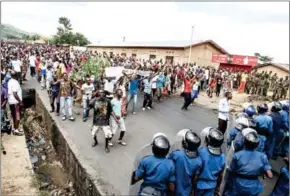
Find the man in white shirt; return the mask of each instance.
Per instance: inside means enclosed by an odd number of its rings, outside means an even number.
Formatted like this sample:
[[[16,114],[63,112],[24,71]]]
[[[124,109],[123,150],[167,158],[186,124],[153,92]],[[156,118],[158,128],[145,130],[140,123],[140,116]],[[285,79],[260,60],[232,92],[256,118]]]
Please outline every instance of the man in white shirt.
[[[105,80],[104,89],[106,93],[106,97],[110,99],[114,98],[113,97],[114,91],[114,82],[110,79],[112,78],[109,78]]]
[[[31,77],[34,77],[36,73],[36,58],[34,54],[33,54],[29,57],[29,61],[30,71]]]
[[[94,89],[95,90],[94,86],[91,82],[91,79],[89,78],[87,78],[86,83],[83,84],[81,90],[82,90],[83,98],[82,96],[83,101],[82,99],[83,111],[83,119],[84,123],[86,121],[89,114],[89,110],[87,109],[89,109],[88,105],[90,100],[91,100]]]
[[[208,67],[207,69],[206,67],[205,72],[206,86],[210,85],[209,84],[209,78],[210,72]]]
[[[12,66],[12,70],[16,73],[17,77],[17,79],[20,83],[21,85],[22,83],[21,69],[22,63],[19,58],[20,57],[14,56],[12,61],[11,62]]]
[[[219,101],[219,105],[218,122],[218,129],[224,134],[226,132],[227,128],[227,122],[229,121],[230,109],[230,101],[232,98],[232,93],[228,91],[228,92],[225,93],[225,98],[224,98]]]
[[[22,98],[22,90],[19,83],[16,79],[17,77],[16,72],[12,71],[11,74],[11,78],[8,82],[8,101],[10,108],[11,113],[13,120],[13,133],[16,135],[23,135],[23,134],[19,129],[19,125],[21,117],[21,107],[23,107]]]

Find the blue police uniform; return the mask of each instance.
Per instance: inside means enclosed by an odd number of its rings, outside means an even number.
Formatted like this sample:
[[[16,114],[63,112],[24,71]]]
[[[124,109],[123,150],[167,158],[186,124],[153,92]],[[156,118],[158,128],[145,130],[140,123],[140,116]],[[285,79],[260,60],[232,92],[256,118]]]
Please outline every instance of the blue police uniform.
[[[167,187],[170,182],[175,183],[175,169],[173,161],[166,158],[163,158],[157,157],[153,155],[150,155],[145,157],[141,160],[135,173],[137,177],[142,178],[143,178],[143,183],[142,183],[139,191],[139,195],[143,188],[148,186],[153,188],[160,192],[164,195],[166,195]]]
[[[170,154],[169,159],[173,160],[173,161],[175,165],[175,179],[176,177],[175,194],[177,196],[187,196],[191,195],[193,188],[192,184],[192,180],[195,176],[199,175],[202,167],[202,161],[200,157],[198,157],[192,158],[187,156],[184,150],[176,150]]]
[[[230,129],[230,133],[228,138],[227,141],[227,145],[228,147],[231,146],[232,141],[234,141],[237,135],[240,131],[239,129],[238,131],[238,129],[234,127],[235,128],[232,128]]]
[[[207,147],[203,147],[199,149],[199,155],[202,161],[202,170],[197,180],[197,191],[196,196],[213,196],[214,194],[215,189],[217,185],[217,180],[219,176],[220,173],[224,170],[225,166],[225,156],[223,153],[219,155],[215,155],[210,153]]]
[[[259,136],[261,142],[264,141],[266,142],[264,151],[265,151],[267,156],[271,156],[272,152],[271,148],[271,144],[268,140],[268,139],[273,133],[273,122],[271,117],[266,115],[267,114],[260,114],[254,118],[254,122],[256,123],[256,131],[258,132]]]
[[[284,134],[290,135],[289,134],[289,113],[287,111],[283,110],[282,112],[281,110],[282,124],[282,128],[284,132]],[[281,155],[284,156],[289,153],[289,143],[288,138],[282,143],[281,150]]]
[[[281,143],[284,136],[284,133],[282,129],[282,117],[280,113],[281,112],[271,112],[270,117],[272,118],[273,124],[273,133],[270,137],[269,142],[269,149],[270,151],[268,155],[269,155],[269,159],[275,156],[279,155],[281,148]],[[275,148],[275,153],[274,151]]]
[[[271,196],[289,196],[289,168],[284,166],[283,166],[280,171],[280,174],[277,182],[274,188],[274,189],[270,195]]]
[[[257,196],[263,192],[263,186],[257,177],[263,175],[264,172],[271,169],[271,167],[265,154],[257,151],[253,151],[245,149],[234,154],[232,163],[231,164],[229,170],[231,173],[230,182],[231,180],[231,186],[225,195],[228,196],[242,195]]]
[[[242,133],[243,132],[239,132],[235,138],[234,143],[233,141],[235,152],[237,152],[243,150],[244,146],[244,141],[243,143],[244,137]],[[260,152],[264,152],[266,140],[266,137],[262,136],[259,136],[260,142],[258,146],[255,150]]]

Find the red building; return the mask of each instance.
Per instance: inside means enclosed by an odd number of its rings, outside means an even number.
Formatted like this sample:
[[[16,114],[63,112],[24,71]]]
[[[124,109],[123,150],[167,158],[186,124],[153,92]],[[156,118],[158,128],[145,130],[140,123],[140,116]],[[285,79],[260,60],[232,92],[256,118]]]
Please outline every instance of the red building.
[[[233,55],[219,54],[213,54],[212,57],[212,62],[219,63],[220,63],[220,68],[228,68],[235,72],[239,70],[242,70],[251,71],[253,67],[257,65],[258,61],[258,57],[252,56]]]

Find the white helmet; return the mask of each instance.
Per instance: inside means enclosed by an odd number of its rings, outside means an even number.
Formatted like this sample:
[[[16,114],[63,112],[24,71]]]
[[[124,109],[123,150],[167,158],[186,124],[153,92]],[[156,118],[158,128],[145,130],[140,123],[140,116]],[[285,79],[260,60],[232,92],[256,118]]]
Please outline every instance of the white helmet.
[[[250,123],[248,119],[244,117],[240,117],[236,119],[235,124],[236,122],[235,127],[239,130],[243,130],[244,128],[248,128],[250,125]]]
[[[160,136],[163,136],[167,138],[167,136],[163,133],[159,132],[159,133],[154,134],[152,140],[153,143],[154,139]]]
[[[255,130],[251,128],[246,128],[242,130],[242,135],[244,136],[248,134],[249,133],[253,132],[257,133],[256,130]]]

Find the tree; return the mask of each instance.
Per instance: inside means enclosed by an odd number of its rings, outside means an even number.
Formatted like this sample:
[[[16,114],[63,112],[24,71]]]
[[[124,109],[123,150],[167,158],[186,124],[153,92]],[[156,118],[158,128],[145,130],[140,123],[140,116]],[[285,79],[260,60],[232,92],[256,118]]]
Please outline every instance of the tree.
[[[259,53],[254,53],[255,56],[258,57],[259,61],[259,64],[263,64],[261,65],[265,64],[272,63],[273,59],[273,58],[268,56],[264,56]]]
[[[58,27],[57,28],[57,32],[55,36],[54,34],[53,43],[56,44],[67,44],[83,46],[86,45],[90,43],[88,39],[82,34],[77,32],[78,33],[75,33],[71,30],[73,30],[71,23],[69,19],[65,17],[60,17],[58,21],[60,26]]]

